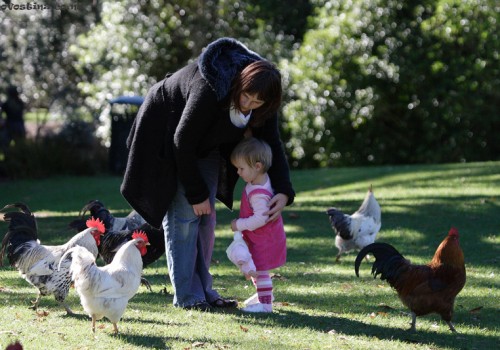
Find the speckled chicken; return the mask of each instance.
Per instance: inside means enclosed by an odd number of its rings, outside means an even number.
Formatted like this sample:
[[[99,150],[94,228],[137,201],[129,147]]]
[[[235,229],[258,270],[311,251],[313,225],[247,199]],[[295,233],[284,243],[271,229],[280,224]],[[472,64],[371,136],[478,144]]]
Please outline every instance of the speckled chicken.
[[[99,220],[91,219],[87,220],[86,228],[74,236],[65,244],[52,246],[39,244],[38,235],[38,229],[35,217],[26,205],[22,203],[16,203],[5,206],[2,211],[9,209],[16,208],[21,211],[11,211],[4,214],[3,219],[9,223],[8,231],[3,239],[0,254],[0,263],[2,262],[6,252],[10,265],[16,268],[24,279],[37,288],[39,292],[37,299],[33,303],[33,309],[37,308],[42,296],[53,295],[58,303],[63,306],[68,314],[74,314],[64,301],[69,291],[71,280],[69,269],[71,261],[68,259],[60,260],[71,247],[80,246],[93,256],[97,256],[100,237],[104,232],[104,224]]]
[[[381,227],[381,208],[373,193],[372,188],[370,187],[359,209],[351,215],[343,213],[340,209],[333,207],[329,208],[326,213],[328,214],[332,228],[336,234],[335,240],[335,244],[338,249],[338,253],[336,257],[336,262],[338,262],[342,254],[355,249],[361,249],[374,242]]]

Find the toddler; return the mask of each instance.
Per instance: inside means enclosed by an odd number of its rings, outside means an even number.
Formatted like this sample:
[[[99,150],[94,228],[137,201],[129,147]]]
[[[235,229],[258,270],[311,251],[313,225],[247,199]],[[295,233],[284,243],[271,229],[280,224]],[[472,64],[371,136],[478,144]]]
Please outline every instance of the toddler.
[[[269,216],[264,214],[269,211],[268,203],[274,194],[267,172],[272,162],[272,154],[270,146],[261,140],[251,137],[243,140],[237,145],[231,155],[231,162],[237,168],[238,174],[246,183],[242,194],[239,218],[232,221],[231,226],[233,232],[241,232],[246,243],[256,268],[256,272],[251,278],[257,291],[255,295],[245,301],[246,306],[241,310],[247,312],[272,312],[273,286],[269,271],[285,264],[286,260],[286,238],[281,215],[277,220],[267,222]]]

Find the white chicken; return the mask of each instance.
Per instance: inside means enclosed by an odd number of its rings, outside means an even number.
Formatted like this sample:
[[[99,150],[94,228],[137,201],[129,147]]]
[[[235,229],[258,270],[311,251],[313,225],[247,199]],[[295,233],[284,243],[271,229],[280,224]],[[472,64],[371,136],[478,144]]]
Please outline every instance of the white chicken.
[[[96,257],[98,253],[98,246],[100,242],[100,237],[105,231],[104,225],[100,220],[90,219],[86,221],[87,228],[75,235],[66,244],[54,246],[42,245],[38,239],[38,230],[35,217],[24,203],[16,203],[5,206],[2,211],[12,208],[20,209],[22,211],[12,211],[4,214],[4,220],[9,223],[8,231],[3,239],[0,254],[0,266],[6,252],[10,265],[16,267],[22,277],[39,290],[38,296],[31,307],[36,310],[38,306],[42,296],[53,294],[57,302],[64,307],[68,314],[74,314],[64,301],[70,289],[71,279],[69,268],[71,261],[62,258],[67,251],[77,245],[82,247],[92,256]]]
[[[102,267],[98,267],[95,262],[95,257],[85,249],[77,246],[66,253],[71,254],[72,260],[70,269],[76,290],[80,297],[81,304],[92,320],[92,331],[95,332],[95,321],[107,317],[113,324],[115,334],[119,333],[117,323],[121,318],[130,300],[137,292],[140,286],[143,263],[141,258],[147,251],[148,239],[146,234],[141,231],[134,231],[131,240],[121,246],[115,255],[111,263]]]
[[[344,214],[341,210],[333,207],[327,210],[332,228],[336,234],[335,244],[339,251],[336,258],[336,262],[338,262],[342,254],[354,249],[361,249],[374,242],[381,227],[381,208],[374,195],[371,187],[370,187],[359,209],[351,215]]]

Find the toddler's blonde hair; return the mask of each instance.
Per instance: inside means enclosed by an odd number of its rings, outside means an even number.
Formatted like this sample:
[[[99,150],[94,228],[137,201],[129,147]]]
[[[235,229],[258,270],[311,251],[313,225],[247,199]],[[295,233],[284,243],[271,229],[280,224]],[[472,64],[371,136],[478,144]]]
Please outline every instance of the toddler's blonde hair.
[[[263,167],[263,173],[267,172],[270,167],[272,163],[272,151],[270,146],[264,141],[253,137],[249,137],[242,140],[234,149],[231,155],[231,161],[234,165],[235,160],[242,159],[247,162],[246,163],[252,167],[254,167],[257,162],[261,163]]]

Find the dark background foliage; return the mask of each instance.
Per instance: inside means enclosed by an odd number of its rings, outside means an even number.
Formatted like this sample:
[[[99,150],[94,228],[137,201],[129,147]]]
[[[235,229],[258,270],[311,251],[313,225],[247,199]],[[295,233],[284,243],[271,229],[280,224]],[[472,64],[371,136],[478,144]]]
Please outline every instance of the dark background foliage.
[[[418,1],[370,0],[339,1],[321,0],[268,1],[264,0],[222,1],[183,0],[174,2],[158,0],[146,1],[113,1],[95,0],[86,4],[63,2],[64,8],[26,10],[3,7],[0,16],[0,100],[9,83],[21,87],[23,97],[39,125],[55,118],[61,122],[86,121],[95,130],[103,123],[98,117],[114,96],[135,94],[144,95],[152,84],[195,58],[208,43],[222,36],[235,37],[279,66],[283,74],[285,97],[282,110],[282,134],[291,165],[298,168],[375,164],[437,163],[500,160],[500,148],[495,130],[499,129],[500,49],[499,39],[500,5],[492,0],[463,1],[457,0]],[[45,6],[54,5],[56,1],[44,1]]]

